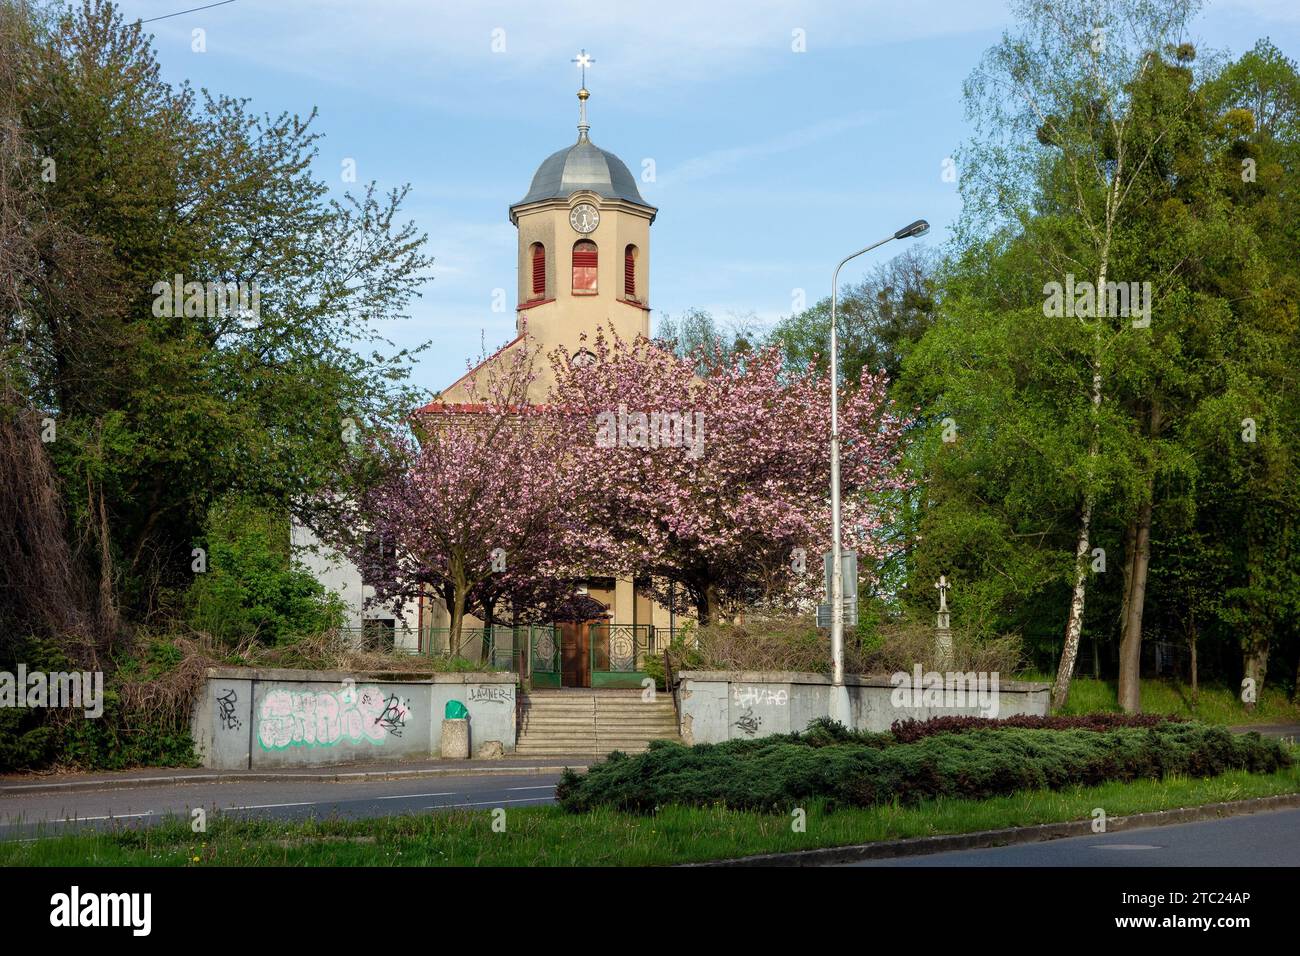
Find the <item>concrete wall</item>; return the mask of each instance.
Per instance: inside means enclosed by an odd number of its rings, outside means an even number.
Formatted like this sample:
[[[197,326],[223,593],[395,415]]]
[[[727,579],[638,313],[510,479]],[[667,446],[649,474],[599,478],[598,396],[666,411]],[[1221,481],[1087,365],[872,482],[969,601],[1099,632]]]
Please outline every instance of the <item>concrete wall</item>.
[[[829,715],[830,679],[824,675],[792,672],[711,672],[683,671],[678,691],[681,735],[687,745],[802,731],[816,718]],[[852,725],[856,730],[886,732],[894,721],[912,718],[922,720],[941,715],[979,715],[993,717],[1048,714],[1050,684],[998,680],[995,693],[991,680],[983,684],[984,697],[967,692],[967,686],[954,681],[928,682],[921,674],[904,674],[897,677],[846,677]]]
[[[516,677],[508,673],[476,673],[424,675],[384,675],[259,668],[211,668],[192,712],[192,733],[204,766],[219,769],[246,769],[330,765],[385,759],[423,759],[439,756],[443,715],[448,700],[460,700],[469,711],[471,754],[486,741],[500,741],[507,754],[516,748]]]

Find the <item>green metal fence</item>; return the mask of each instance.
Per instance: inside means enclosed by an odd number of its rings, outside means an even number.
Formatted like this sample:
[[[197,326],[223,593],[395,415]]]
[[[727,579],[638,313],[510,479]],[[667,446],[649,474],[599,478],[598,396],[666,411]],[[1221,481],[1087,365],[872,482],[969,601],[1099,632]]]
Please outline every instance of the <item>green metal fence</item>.
[[[428,627],[421,629],[419,646],[422,654],[479,663],[497,670],[517,670],[516,633],[518,629],[507,626],[461,628],[459,640],[453,641],[451,629]]]
[[[657,653],[658,644],[656,630],[652,625],[634,625],[603,623],[589,624],[589,637],[592,687],[641,687],[644,680],[649,676],[644,669],[646,658]]]
[[[533,687],[557,688],[562,686],[561,644],[560,628],[552,626],[528,626],[527,641],[529,669]]]
[[[386,625],[382,622],[369,622],[361,627],[340,628],[340,632],[354,647],[370,651],[438,657],[480,665],[486,669],[517,671],[522,657],[530,645],[529,628],[504,626],[471,628],[463,626],[458,640],[453,641],[450,628],[425,627],[418,629]]]
[[[449,627],[406,628],[378,621],[340,630],[344,637],[357,648],[378,652],[433,656],[493,670],[507,670],[530,675],[534,687],[562,687],[562,629],[557,625],[462,627],[458,640],[453,641]],[[684,634],[661,626],[602,623],[588,624],[590,681],[592,687],[640,687],[647,676],[645,668],[647,657],[659,657],[675,638]]]

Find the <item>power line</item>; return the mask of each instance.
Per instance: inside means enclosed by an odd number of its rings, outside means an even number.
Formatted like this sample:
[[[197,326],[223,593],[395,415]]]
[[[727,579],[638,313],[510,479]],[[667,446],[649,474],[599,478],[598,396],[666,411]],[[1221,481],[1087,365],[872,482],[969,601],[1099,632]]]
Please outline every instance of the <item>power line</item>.
[[[224,5],[235,2],[235,0],[221,0],[218,2],[153,18],[136,21],[142,24],[159,21],[173,17],[204,10]]]

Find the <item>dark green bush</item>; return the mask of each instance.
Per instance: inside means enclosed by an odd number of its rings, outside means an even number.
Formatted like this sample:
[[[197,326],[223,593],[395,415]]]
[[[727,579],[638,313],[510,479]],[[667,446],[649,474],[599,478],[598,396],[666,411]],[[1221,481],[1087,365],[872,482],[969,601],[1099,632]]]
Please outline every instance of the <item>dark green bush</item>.
[[[317,634],[342,625],[345,616],[341,600],[317,581],[308,571],[293,564],[289,550],[289,533],[286,519],[234,497],[217,502],[209,512],[205,541],[207,570],[197,574],[185,597],[189,625],[232,644],[254,637],[265,644],[282,644],[304,634]]]
[[[1192,723],[1173,723],[1144,728],[1118,728],[1110,731],[1003,728],[930,736],[913,743],[898,743],[891,735],[855,733],[821,722],[805,733],[690,747],[659,740],[637,757],[615,753],[583,774],[566,771],[556,792],[562,806],[576,813],[602,806],[645,813],[665,804],[722,805],[733,809],[782,810],[814,798],[831,804],[866,806],[898,800],[905,803],[943,796],[980,799],[1025,790],[1058,788],[1181,774],[1206,778],[1234,769],[1268,773],[1290,765],[1291,758],[1280,742]]]
[[[174,642],[163,637],[140,634],[106,662],[101,716],[86,718],[84,708],[0,708],[0,772],[45,768],[54,765],[85,770],[122,769],[135,766],[192,766],[197,762],[189,724],[189,709],[204,662],[186,657]],[[31,671],[55,672],[77,669],[53,641],[28,640],[18,646],[14,660],[0,663],[0,670],[14,671],[19,660]]]

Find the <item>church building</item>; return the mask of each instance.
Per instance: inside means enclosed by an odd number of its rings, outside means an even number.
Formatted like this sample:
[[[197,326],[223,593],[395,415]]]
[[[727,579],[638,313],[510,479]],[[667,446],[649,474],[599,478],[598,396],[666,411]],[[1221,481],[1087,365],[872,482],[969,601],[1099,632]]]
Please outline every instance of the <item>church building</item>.
[[[478,367],[510,357],[513,350],[526,349],[542,356],[528,394],[531,401],[543,402],[553,383],[553,373],[545,357],[562,345],[575,362],[595,362],[595,355],[583,345],[601,329],[612,330],[626,342],[650,334],[650,230],[658,211],[643,199],[634,176],[622,159],[591,142],[586,109],[590,94],[584,85],[579,91],[578,140],[546,158],[537,169],[524,197],[509,207],[509,218],[518,231],[516,336]],[[633,580],[594,576],[579,588],[592,620],[557,623],[553,630],[554,646],[544,642],[541,649],[563,659],[562,674],[555,674],[556,686],[620,686],[619,672],[639,673],[646,654],[661,652],[682,618],[652,600]],[[430,597],[422,600],[419,615],[421,634],[447,629],[451,617],[440,599]],[[434,401],[416,412],[430,412],[470,401],[465,382],[472,371],[440,392]],[[467,634],[482,628],[483,622],[467,617]],[[536,652],[531,655],[534,684],[538,683]],[[521,657],[518,636],[513,650]]]

